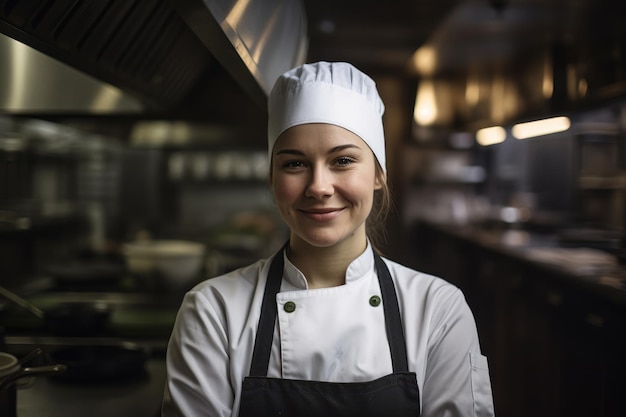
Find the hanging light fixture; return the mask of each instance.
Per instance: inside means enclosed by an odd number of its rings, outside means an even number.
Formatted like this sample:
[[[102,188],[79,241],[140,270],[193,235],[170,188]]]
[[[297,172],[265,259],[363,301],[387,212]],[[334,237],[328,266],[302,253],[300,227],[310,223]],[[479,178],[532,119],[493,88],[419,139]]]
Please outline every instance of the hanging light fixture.
[[[480,129],[476,132],[476,139],[477,143],[483,146],[488,146],[496,144],[503,142],[506,138],[506,131],[502,126],[498,126],[491,127]]]
[[[512,128],[512,135],[518,139],[524,139],[561,132],[568,130],[571,125],[570,118],[564,116],[550,118],[515,124]]]

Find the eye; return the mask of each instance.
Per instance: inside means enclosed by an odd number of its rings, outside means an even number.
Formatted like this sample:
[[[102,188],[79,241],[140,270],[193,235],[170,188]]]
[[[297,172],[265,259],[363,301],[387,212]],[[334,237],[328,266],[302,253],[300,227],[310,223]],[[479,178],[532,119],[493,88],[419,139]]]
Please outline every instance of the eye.
[[[299,160],[289,160],[291,161],[287,161],[281,165],[285,168],[289,168],[292,169],[304,167],[305,166],[303,162]]]
[[[341,167],[346,167],[357,161],[353,158],[349,157],[341,157],[336,159],[336,164]]]

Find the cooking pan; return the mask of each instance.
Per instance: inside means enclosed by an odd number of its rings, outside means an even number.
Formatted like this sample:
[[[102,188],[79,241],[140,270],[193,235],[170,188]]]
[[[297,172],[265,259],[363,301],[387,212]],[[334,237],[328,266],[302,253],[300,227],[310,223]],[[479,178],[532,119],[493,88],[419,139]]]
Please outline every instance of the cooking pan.
[[[0,294],[11,301],[30,312],[38,318],[44,321],[45,325],[53,334],[61,336],[85,336],[97,334],[105,329],[110,317],[111,311],[107,304],[82,302],[61,303],[44,310],[5,288],[0,285]]]

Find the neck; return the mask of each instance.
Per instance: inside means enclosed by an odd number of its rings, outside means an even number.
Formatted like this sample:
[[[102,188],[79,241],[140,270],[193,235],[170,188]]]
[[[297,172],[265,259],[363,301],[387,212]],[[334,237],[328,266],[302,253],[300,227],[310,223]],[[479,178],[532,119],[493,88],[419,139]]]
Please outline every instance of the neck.
[[[288,256],[291,262],[303,273],[306,278],[309,288],[323,288],[336,286],[345,284],[345,277],[347,269],[351,262],[363,253],[367,246],[366,238],[362,239],[362,244],[356,244],[353,242],[345,242],[329,247],[319,247],[313,246],[302,240],[292,236],[288,250]]]

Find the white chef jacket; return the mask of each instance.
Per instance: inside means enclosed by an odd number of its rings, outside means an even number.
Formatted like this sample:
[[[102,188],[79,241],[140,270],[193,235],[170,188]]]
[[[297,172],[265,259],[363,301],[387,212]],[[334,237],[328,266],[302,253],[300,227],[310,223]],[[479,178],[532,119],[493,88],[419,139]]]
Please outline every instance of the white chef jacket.
[[[305,277],[283,254],[285,262],[283,281],[276,299],[278,310],[268,377],[336,382],[361,382],[375,379],[393,373],[382,304],[370,303],[370,298],[382,295],[375,270],[372,247],[368,245],[367,250],[349,265],[345,285],[328,288],[308,289]],[[199,284],[187,293],[179,310],[167,350],[167,377],[162,410],[162,417],[186,416],[237,417],[243,380],[249,372],[264,290],[271,262],[269,258]],[[494,416],[494,411],[487,360],[481,353],[474,318],[460,289],[442,279],[412,270],[385,258],[395,286],[406,340],[409,370],[416,373],[423,416],[468,417]],[[295,309],[283,307],[289,302]]]

